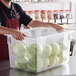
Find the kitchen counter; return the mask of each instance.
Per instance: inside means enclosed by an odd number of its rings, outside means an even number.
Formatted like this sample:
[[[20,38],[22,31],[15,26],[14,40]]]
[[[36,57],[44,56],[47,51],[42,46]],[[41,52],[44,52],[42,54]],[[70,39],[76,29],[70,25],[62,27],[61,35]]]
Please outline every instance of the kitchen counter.
[[[76,76],[76,56],[71,56],[70,59],[69,63],[55,68],[42,72],[38,74],[31,73],[20,70],[10,68],[9,65],[9,61],[0,61],[0,76],[68,76],[66,75],[72,76]]]

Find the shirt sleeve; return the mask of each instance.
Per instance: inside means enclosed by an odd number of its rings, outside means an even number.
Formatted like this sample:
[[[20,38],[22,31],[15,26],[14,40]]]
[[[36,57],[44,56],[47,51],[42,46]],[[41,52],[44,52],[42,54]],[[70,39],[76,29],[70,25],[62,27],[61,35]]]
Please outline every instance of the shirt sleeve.
[[[23,13],[21,15],[21,23],[27,26],[32,20],[33,19],[29,16],[23,11]]]
[[[32,20],[32,18],[26,14],[24,10],[22,9],[20,5],[16,4],[18,10],[20,14],[20,21],[22,25],[23,23],[26,27]]]

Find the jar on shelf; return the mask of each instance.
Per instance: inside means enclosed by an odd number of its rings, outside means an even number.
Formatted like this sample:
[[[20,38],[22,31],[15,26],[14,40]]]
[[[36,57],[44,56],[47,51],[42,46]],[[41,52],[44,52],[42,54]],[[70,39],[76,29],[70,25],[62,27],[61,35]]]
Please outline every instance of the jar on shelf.
[[[56,1],[54,0],[49,0],[52,1]]]
[[[60,10],[60,14],[61,24],[66,24],[67,22],[66,14],[66,10]]]
[[[32,0],[25,0],[25,2],[32,2]]]
[[[38,2],[38,0],[32,0],[32,2]]]
[[[39,10],[35,10],[35,20],[40,20],[41,22],[41,11]]]
[[[47,0],[47,1],[51,2],[53,0]]]
[[[45,2],[45,0],[38,0],[41,2]]]
[[[73,23],[72,15],[71,10],[66,10],[66,12],[67,24],[72,23]]]
[[[48,23],[51,22],[55,23],[54,22],[53,10],[48,10],[47,13]]]
[[[19,0],[21,2],[24,0]]]
[[[20,2],[20,0],[13,0],[16,2]]]
[[[52,0],[55,1],[61,1],[59,0]]]
[[[41,10],[41,18],[43,22],[46,22],[47,18],[47,11],[45,10]]]
[[[22,0],[22,2],[25,2],[27,0]]]
[[[54,10],[54,22],[60,24],[60,11],[58,10]]]
[[[44,0],[44,2],[48,2],[48,0]]]
[[[71,18],[71,10],[66,10],[66,16],[67,18]]]
[[[29,16],[33,19],[35,20],[35,11],[29,11]]]

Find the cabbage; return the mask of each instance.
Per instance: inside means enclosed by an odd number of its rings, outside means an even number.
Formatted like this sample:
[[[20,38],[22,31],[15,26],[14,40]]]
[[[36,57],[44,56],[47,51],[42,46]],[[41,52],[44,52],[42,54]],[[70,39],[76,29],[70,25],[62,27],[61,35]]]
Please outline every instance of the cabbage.
[[[34,71],[40,70],[43,66],[43,63],[41,58],[42,54],[42,46],[36,43],[29,45],[28,49],[29,51],[29,55],[30,53],[31,57],[28,64],[28,69]]]
[[[41,70],[43,67],[43,63],[41,58],[36,59],[38,58],[34,58],[30,59],[30,60],[28,64],[28,69],[33,71],[37,72],[38,69],[38,71]]]
[[[37,58],[31,58],[28,63],[28,70],[35,71],[37,71]]]
[[[43,66],[44,68],[48,67],[50,63],[48,58],[46,58],[42,60],[43,62]]]
[[[60,47],[58,43],[54,42],[52,44],[51,42],[52,54],[53,55],[58,55],[60,51]]]
[[[15,60],[15,64],[16,68],[23,69],[27,69],[27,65],[29,60],[27,57],[19,57]]]
[[[29,53],[28,51],[24,53],[24,57],[27,57],[29,59],[33,58],[32,57]]]
[[[30,54],[32,57],[36,57],[38,54],[38,56],[42,56],[42,46],[38,44],[34,43],[36,44],[31,44],[28,49]]]
[[[38,71],[42,69],[44,64],[42,59],[41,58],[37,58],[37,69]],[[46,65],[45,64],[45,66],[46,66]]]
[[[60,63],[66,61],[67,61],[68,57],[69,57],[69,53],[67,52],[60,52],[59,56],[58,54],[59,60]]]
[[[46,45],[43,49],[43,55],[46,59],[47,58],[51,55],[52,51],[52,49],[50,45]]]
[[[17,56],[23,56],[25,52],[26,53],[27,53],[27,49],[24,43],[22,42],[18,42],[14,43],[12,47],[13,53]]]
[[[60,49],[61,51],[69,49],[68,48],[68,47],[67,43],[61,42],[59,42]]]
[[[49,57],[50,65],[55,65],[59,63],[59,57],[57,56],[51,56]]]

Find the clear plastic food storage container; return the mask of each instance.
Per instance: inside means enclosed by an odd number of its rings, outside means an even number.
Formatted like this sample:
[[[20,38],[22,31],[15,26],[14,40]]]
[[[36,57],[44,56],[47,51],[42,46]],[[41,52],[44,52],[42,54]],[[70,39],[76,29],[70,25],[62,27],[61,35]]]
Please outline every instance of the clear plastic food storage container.
[[[63,64],[68,63],[69,59],[70,43],[70,38],[71,40],[70,35],[71,37],[70,31],[65,31],[60,33],[55,31],[56,30],[50,30],[50,28],[36,28],[32,29],[27,29],[22,31],[27,35],[23,41],[19,41],[14,39],[12,36],[8,36],[8,43],[9,51],[10,63],[10,67],[13,68],[20,69],[26,71],[37,73],[42,72],[40,71],[45,71],[45,70],[53,68],[59,66]]]

